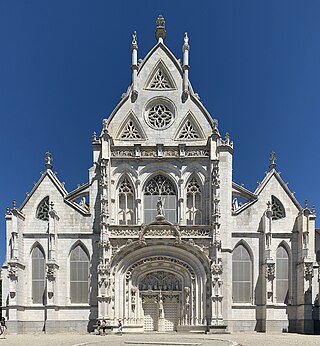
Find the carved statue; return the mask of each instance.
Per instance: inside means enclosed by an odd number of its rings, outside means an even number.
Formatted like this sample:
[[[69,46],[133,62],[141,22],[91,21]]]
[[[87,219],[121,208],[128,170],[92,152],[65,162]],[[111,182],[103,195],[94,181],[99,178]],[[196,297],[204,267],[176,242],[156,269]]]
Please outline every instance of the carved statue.
[[[157,203],[157,214],[159,215],[163,215],[163,205],[161,197],[159,197]]]

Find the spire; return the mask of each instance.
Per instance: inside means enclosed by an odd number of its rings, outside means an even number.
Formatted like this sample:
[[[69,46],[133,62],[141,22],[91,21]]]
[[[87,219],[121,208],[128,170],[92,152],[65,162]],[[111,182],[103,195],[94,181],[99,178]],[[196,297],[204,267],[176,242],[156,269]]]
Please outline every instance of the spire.
[[[138,96],[137,85],[137,76],[138,66],[137,53],[138,49],[137,38],[137,34],[135,30],[132,36],[132,43],[131,47],[132,51],[132,91],[131,98],[132,102],[135,102]]]
[[[269,166],[270,169],[275,169],[276,165],[275,161],[277,160],[276,155],[274,151],[272,151],[269,158],[270,163]]]
[[[188,97],[189,93],[188,89],[189,79],[188,75],[189,69],[189,51],[190,47],[188,41],[189,43],[189,39],[187,33],[188,32],[185,32],[184,39],[184,43],[182,47],[183,55],[183,67],[182,65],[183,71],[183,92],[182,99],[184,103]]]
[[[52,167],[52,160],[53,162],[52,156],[50,152],[46,152],[45,157],[45,167],[48,169],[52,169],[53,165]]]
[[[165,23],[164,17],[161,15],[159,15],[156,21],[156,30],[155,35],[157,42],[162,41],[164,40],[166,36]]]

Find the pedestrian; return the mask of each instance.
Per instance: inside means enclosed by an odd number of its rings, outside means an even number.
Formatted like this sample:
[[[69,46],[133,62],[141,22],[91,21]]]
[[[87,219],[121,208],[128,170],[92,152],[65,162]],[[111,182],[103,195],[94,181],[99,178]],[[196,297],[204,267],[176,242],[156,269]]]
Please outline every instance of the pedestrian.
[[[98,328],[99,334],[102,335],[106,335],[106,332],[107,324],[105,319],[103,319],[98,322],[100,322]],[[101,332],[102,329],[102,334]]]
[[[122,336],[122,323],[120,318],[118,321],[118,332],[121,333]]]
[[[6,338],[7,328],[6,324],[5,317],[2,317],[0,323],[0,335],[2,334],[4,339]]]

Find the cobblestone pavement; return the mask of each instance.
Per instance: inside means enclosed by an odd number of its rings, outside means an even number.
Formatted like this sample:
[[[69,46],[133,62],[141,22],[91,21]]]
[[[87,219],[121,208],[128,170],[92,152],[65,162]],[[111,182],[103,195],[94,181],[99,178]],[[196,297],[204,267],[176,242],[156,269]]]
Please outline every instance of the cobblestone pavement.
[[[236,345],[247,346],[320,346],[320,335],[309,335],[270,333],[269,334],[259,333],[237,333],[221,335],[187,334],[135,334],[111,335],[101,336],[86,334],[71,334],[24,334],[14,335],[8,334],[6,339],[0,338],[0,346],[73,346],[144,346],[226,346]]]

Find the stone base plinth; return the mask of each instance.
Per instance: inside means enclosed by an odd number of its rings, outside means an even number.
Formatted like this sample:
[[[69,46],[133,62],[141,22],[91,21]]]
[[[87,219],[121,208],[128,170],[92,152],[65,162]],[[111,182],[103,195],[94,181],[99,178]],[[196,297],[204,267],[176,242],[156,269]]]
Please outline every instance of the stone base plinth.
[[[180,333],[198,333],[202,334],[206,333],[207,329],[207,326],[203,326],[199,325],[198,326],[186,325],[180,325],[182,326],[177,326],[177,332]]]
[[[229,334],[229,332],[227,330],[227,325],[210,325],[209,324],[207,333],[212,334]]]

